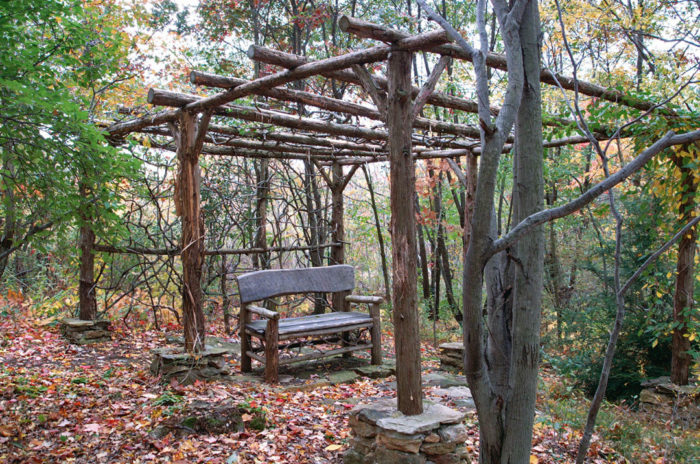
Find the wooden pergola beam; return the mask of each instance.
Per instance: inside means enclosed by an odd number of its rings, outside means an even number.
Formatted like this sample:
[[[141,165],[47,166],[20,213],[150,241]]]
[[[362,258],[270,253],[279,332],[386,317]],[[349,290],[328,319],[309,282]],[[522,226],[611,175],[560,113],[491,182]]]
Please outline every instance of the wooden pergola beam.
[[[253,60],[289,69],[293,69],[310,61],[307,57],[279,51],[256,45],[252,45],[248,50],[248,56]],[[432,92],[425,102],[438,107],[463,111],[469,113],[478,114],[478,105],[475,101],[450,95],[442,92]],[[360,86],[364,89],[361,81],[354,72],[346,69],[320,74],[326,77]],[[570,119],[556,116],[548,116],[543,123],[549,126],[558,127],[574,125],[574,121]],[[385,92],[388,84],[387,79],[381,76],[373,76],[373,81]],[[413,97],[417,97],[420,91],[418,87],[412,85],[411,90]],[[501,108],[490,107],[491,114],[497,115]],[[219,79],[211,82],[225,83],[221,76],[215,76]]]
[[[184,110],[190,112],[200,112],[218,107],[242,97],[254,94],[259,90],[273,88],[291,82],[307,78],[316,75],[348,68],[355,64],[372,63],[386,59],[392,47],[380,45],[342,55],[306,63],[293,69],[280,72],[262,77],[230,89],[225,92],[193,102],[187,105]],[[422,34],[411,36],[396,42],[393,47],[408,50],[417,50],[438,45],[450,41],[444,31],[432,31]]]
[[[615,103],[637,109],[644,112],[656,109],[664,114],[673,115],[671,111],[658,107],[655,103],[632,97],[618,90],[607,88],[585,81],[553,72],[547,69],[542,69],[540,73],[540,81],[546,84],[572,91],[576,90],[580,93],[589,96],[599,98]],[[344,15],[337,21],[340,29],[355,36],[386,42],[392,42],[404,40],[412,35],[380,25]],[[424,47],[422,50],[467,61],[473,62],[473,56],[463,49],[455,44],[441,44],[443,45]],[[507,71],[506,56],[490,52],[486,58],[486,65],[495,69]]]
[[[349,124],[341,124],[287,114],[281,112],[265,110],[239,105],[227,104],[216,109],[214,114],[218,116],[231,117],[253,122],[265,123],[277,126],[300,130],[319,132],[328,134],[372,141],[385,141],[389,138],[386,130],[373,129]],[[202,97],[159,89],[150,89],[148,95],[148,102],[154,105],[165,106],[178,106],[185,110],[194,102],[201,101]],[[456,141],[435,142],[440,146],[452,148],[469,148],[469,144],[454,140]],[[439,133],[440,124],[435,124],[430,128]]]
[[[362,105],[328,97],[320,96],[309,92],[280,88],[264,89],[256,92],[257,95],[265,96],[283,101],[301,103],[330,111],[380,121],[384,121],[381,111]],[[459,124],[419,117],[414,120],[413,127],[420,129],[469,138],[478,139],[480,135],[478,128],[464,124]],[[242,85],[250,81],[238,78],[231,78],[193,71],[190,75],[191,81],[198,85],[207,85],[211,84],[224,85],[228,88]],[[175,99],[169,99],[164,96],[159,99],[159,106],[180,106],[181,102]]]

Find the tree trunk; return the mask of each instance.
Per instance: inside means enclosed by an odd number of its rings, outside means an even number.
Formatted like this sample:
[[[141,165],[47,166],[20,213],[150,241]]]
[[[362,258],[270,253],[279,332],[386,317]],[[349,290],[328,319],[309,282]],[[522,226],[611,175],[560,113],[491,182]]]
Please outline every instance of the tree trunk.
[[[672,343],[671,381],[679,385],[687,385],[689,381],[690,361],[690,343],[687,324],[691,317],[693,305],[695,251],[698,237],[697,227],[693,227],[689,233],[683,235],[679,243],[675,290],[674,294],[673,319],[678,326],[673,330]],[[682,158],[675,156],[674,161],[681,173],[682,183],[682,200],[679,208],[680,224],[690,223],[696,213],[696,195],[699,184],[696,180],[696,175],[691,168],[684,166]]]
[[[422,400],[419,331],[419,323],[417,307],[417,278],[416,274],[417,260],[415,211],[413,198],[415,194],[415,167],[412,155],[411,126],[411,64],[412,54],[404,51],[392,51],[389,56],[388,65],[388,76],[389,82],[387,106],[387,125],[390,133],[389,140],[391,191],[390,198],[392,214],[391,223],[392,249],[393,311],[397,373],[398,410],[407,415],[421,414],[423,410]]]
[[[190,354],[202,351],[205,345],[205,323],[202,305],[201,279],[204,254],[204,223],[202,219],[200,207],[201,198],[200,193],[201,176],[199,164],[199,152],[196,141],[197,116],[183,111],[180,115],[178,132],[178,169],[176,199],[176,208],[182,221],[181,254],[183,270],[182,302],[185,348]]]
[[[228,287],[227,282],[228,272],[227,259],[226,255],[221,255],[220,282],[220,289],[222,296],[222,309],[225,333],[228,335],[232,334],[230,319],[230,298],[228,294]]]
[[[362,167],[368,187],[370,195],[371,205],[373,210],[376,232],[377,230],[377,237],[379,244],[381,261],[385,292],[385,301],[391,301],[391,292],[388,269],[383,234],[376,203],[373,185],[367,167],[363,163]]]
[[[95,320],[97,316],[97,307],[94,276],[94,254],[95,234],[90,225],[84,223],[80,229],[80,248],[81,252],[80,261],[79,288],[79,319],[84,320]]]
[[[256,179],[256,211],[255,216],[256,226],[254,238],[254,248],[267,249],[267,237],[266,228],[267,210],[270,186],[269,171],[269,159],[264,159],[255,163]],[[252,256],[254,269],[269,269],[269,253],[257,253]]]
[[[332,181],[331,190],[332,200],[331,221],[330,225],[331,229],[331,242],[342,244],[338,246],[331,247],[330,254],[330,260],[331,264],[345,264],[345,253],[344,242],[345,238],[344,219],[344,205],[343,192],[345,184],[345,178],[343,174],[343,167],[338,163],[333,163],[332,168]],[[337,292],[332,294],[332,305],[334,311],[349,311],[349,305],[344,299],[350,292]]]
[[[416,230],[418,245],[418,250],[420,259],[421,283],[422,292],[424,301],[430,301],[430,287],[431,289],[430,275],[428,271],[428,263],[424,232],[422,224],[417,222],[416,226]],[[414,194],[415,204],[415,210],[420,212],[419,200],[417,194]]]
[[[9,255],[4,255],[15,246],[15,238],[17,234],[17,227],[16,204],[14,192],[14,186],[5,181],[3,184],[1,193],[5,204],[5,217],[3,218],[4,226],[4,230],[0,242],[0,252],[3,256],[0,260],[0,278],[1,280],[9,262]],[[2,168],[8,173],[7,178],[11,178],[14,174],[14,167],[12,161],[8,157],[4,162]]]
[[[529,462],[536,400],[540,343],[541,300],[543,282],[544,242],[543,227],[539,226],[515,244],[516,263],[513,290],[513,330],[510,384],[514,386],[508,402],[501,462],[522,463]],[[540,72],[540,25],[537,1],[529,1],[526,7],[520,29],[524,74],[524,88],[516,123],[517,186],[513,201],[517,205],[514,217],[515,224],[532,214],[543,209],[544,200],[542,120],[539,76]]]

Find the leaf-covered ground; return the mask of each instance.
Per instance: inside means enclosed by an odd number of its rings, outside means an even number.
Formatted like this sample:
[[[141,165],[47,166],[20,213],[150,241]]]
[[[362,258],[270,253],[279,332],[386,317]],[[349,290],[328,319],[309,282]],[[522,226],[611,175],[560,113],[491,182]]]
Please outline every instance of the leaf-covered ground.
[[[128,330],[117,324],[113,342],[84,347],[67,344],[56,327],[40,325],[16,315],[0,319],[0,462],[17,463],[51,462],[104,463],[198,462],[219,463],[338,463],[348,445],[350,431],[347,425],[347,411],[360,401],[395,395],[392,378],[375,380],[363,379],[351,384],[328,385],[310,389],[266,386],[258,383],[224,381],[186,386],[159,383],[148,371],[152,349],[166,344],[166,334],[160,331]],[[264,414],[267,426],[260,431],[247,422],[245,430],[214,435],[194,434],[181,437],[173,431],[158,439],[153,431],[195,401],[238,404],[252,412],[242,417],[249,422],[256,412]],[[545,421],[537,420],[532,462],[547,463],[572,462],[576,441],[570,429],[552,426]],[[596,440],[592,446],[594,462],[625,462],[610,448]],[[469,448],[476,459],[479,439],[474,417],[470,414]],[[425,371],[437,369],[434,350],[425,346]],[[431,397],[434,389],[426,387],[426,394]]]

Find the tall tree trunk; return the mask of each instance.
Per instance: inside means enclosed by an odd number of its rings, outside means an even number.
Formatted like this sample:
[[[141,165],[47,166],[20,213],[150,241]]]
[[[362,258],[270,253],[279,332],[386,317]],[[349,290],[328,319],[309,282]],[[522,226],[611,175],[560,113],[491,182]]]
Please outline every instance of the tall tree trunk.
[[[254,248],[267,249],[267,211],[269,199],[270,184],[269,163],[268,158],[255,162],[256,180],[256,209],[255,218],[256,226],[254,238]],[[256,269],[269,269],[269,252],[252,255],[253,267]]]
[[[344,218],[344,205],[343,192],[345,184],[345,178],[343,174],[343,166],[338,163],[333,163],[332,168],[332,176],[331,193],[332,197],[331,224],[330,222],[332,242],[341,244],[342,245],[332,247],[330,253],[330,258],[331,264],[345,264],[345,250],[344,243],[345,239]],[[344,299],[350,292],[336,292],[332,294],[332,305],[334,311],[349,311],[349,305]]]
[[[421,282],[423,297],[423,301],[429,301],[431,292],[430,293],[431,286],[430,275],[428,269],[428,260],[423,227],[421,223],[417,222],[416,226],[416,230],[418,245],[418,251],[420,260]],[[420,211],[419,200],[417,194],[414,194],[415,206],[416,212]]]
[[[698,234],[697,225],[688,233],[683,235],[679,243],[673,311],[673,320],[677,326],[673,331],[672,342],[671,381],[679,385],[687,385],[689,381],[690,361],[690,344],[687,325],[691,317],[693,305],[694,279],[694,263]],[[679,208],[680,224],[690,223],[696,213],[696,195],[700,184],[696,180],[697,174],[692,168],[685,166],[683,158],[675,155],[673,161],[680,170],[682,181],[682,199]]]
[[[95,234],[91,227],[91,223],[93,219],[88,212],[90,208],[86,205],[83,209],[82,218],[83,223],[80,228],[79,244],[81,253],[80,260],[79,287],[79,319],[84,320],[95,320],[97,316],[97,307],[94,277],[94,256]],[[82,183],[79,187],[81,197],[87,204],[89,200],[87,186]]]
[[[182,302],[185,348],[188,353],[196,353],[204,350],[205,342],[205,323],[202,305],[202,294],[201,281],[204,256],[204,223],[202,219],[200,206],[201,200],[201,174],[199,164],[199,155],[198,136],[202,129],[206,130],[209,118],[202,122],[198,132],[197,127],[197,115],[182,112],[179,119],[177,156],[179,165],[176,187],[176,212],[180,215],[182,223],[181,256],[183,271]]]
[[[510,382],[513,387],[508,403],[508,411],[505,424],[505,437],[501,462],[522,463],[529,462],[537,387],[540,340],[541,298],[543,283],[544,241],[543,227],[539,226],[515,244],[516,263],[513,290],[513,332]],[[544,204],[543,156],[540,81],[540,25],[537,1],[529,1],[523,16],[520,31],[525,81],[516,123],[517,184],[514,201],[517,206],[514,216],[514,224],[542,209]]]
[[[12,249],[15,244],[15,238],[17,234],[17,227],[16,204],[13,186],[4,181],[1,192],[5,206],[4,228],[2,236],[0,239],[0,254],[4,255],[0,260],[0,280],[1,280],[7,267],[10,255],[5,255],[5,253]],[[2,167],[7,173],[7,178],[12,178],[14,171],[13,162],[9,159],[5,159]]]
[[[232,334],[230,319],[230,298],[228,294],[227,276],[228,277],[227,255],[221,255],[220,279],[220,291],[222,295],[222,309],[225,333],[228,335]]]
[[[397,50],[390,52],[388,62],[388,79],[387,124],[389,131],[389,144],[391,188],[390,199],[392,213],[391,224],[392,247],[393,315],[395,334],[398,410],[407,415],[421,414],[423,410],[422,397],[419,334],[419,321],[417,307],[417,278],[416,274],[417,260],[415,213],[414,202],[409,200],[415,196],[415,167],[412,154],[411,85],[410,81],[412,53]]]
[[[388,270],[385,248],[383,235],[376,202],[373,185],[372,181],[365,163],[362,167],[368,187],[370,195],[371,204],[373,212],[377,237],[379,244],[383,278],[384,279],[385,297],[386,301],[391,301],[391,291]]]

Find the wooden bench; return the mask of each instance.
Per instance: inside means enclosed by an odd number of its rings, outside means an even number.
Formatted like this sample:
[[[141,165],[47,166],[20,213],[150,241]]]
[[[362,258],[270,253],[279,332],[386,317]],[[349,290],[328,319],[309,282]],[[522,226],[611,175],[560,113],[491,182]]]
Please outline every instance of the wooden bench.
[[[291,318],[281,318],[279,313],[251,303],[279,296],[293,294],[350,292],[354,287],[354,267],[347,265],[336,265],[326,267],[280,270],[266,270],[247,273],[237,277],[241,304],[240,318],[241,358],[241,372],[250,372],[252,358],[265,365],[265,381],[271,383],[278,382],[278,366],[295,362],[315,359],[367,349],[371,349],[371,364],[382,363],[379,305],[384,301],[382,297],[349,295],[344,298],[348,304],[366,304],[369,308],[369,314],[358,312],[339,312]],[[279,355],[280,349],[293,344],[281,345],[280,341],[315,338],[336,334],[340,348],[322,351],[280,360]],[[371,342],[354,344],[349,343],[348,331],[369,330]],[[262,348],[253,347],[251,337],[259,338]],[[253,314],[260,317],[256,320],[251,319]]]

